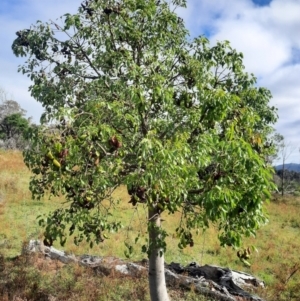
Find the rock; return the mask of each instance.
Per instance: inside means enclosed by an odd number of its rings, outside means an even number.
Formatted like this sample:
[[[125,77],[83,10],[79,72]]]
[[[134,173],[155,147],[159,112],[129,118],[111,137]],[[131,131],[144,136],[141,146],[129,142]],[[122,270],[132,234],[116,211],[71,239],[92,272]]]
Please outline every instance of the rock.
[[[264,301],[264,300],[245,291],[242,287],[264,287],[264,282],[246,273],[231,270],[226,268],[210,265],[199,266],[197,263],[193,262],[184,267],[178,263],[173,262],[170,264],[165,264],[165,272],[167,285],[171,287],[181,286],[188,289],[192,288],[197,292],[221,301]],[[59,260],[64,263],[76,262],[81,265],[92,268],[98,275],[107,276],[113,273],[118,273],[134,277],[138,276],[141,272],[148,269],[148,261],[144,260],[136,263],[132,263],[113,257],[99,257],[90,255],[76,256],[67,254],[63,251],[56,250],[55,248],[42,246],[42,243],[38,241],[30,241],[27,249],[31,252],[42,252],[47,258]]]
[[[24,245],[22,250],[24,253],[33,252],[42,252],[43,250],[42,251],[43,246],[41,242],[42,241],[36,240],[30,240],[28,246]]]
[[[128,263],[126,264],[116,265],[114,269],[122,274],[134,276],[138,275],[138,273],[144,270],[146,270],[146,268],[137,264],[133,263]]]

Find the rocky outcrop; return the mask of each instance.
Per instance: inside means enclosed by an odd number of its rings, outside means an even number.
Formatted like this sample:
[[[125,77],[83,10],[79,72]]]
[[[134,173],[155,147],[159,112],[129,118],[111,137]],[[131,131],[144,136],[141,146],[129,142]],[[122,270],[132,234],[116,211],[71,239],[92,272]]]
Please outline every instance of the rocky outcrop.
[[[199,266],[195,261],[184,267],[178,263],[165,264],[165,269],[167,285],[173,287],[183,287],[189,289],[193,287],[194,291],[211,297],[217,300],[224,301],[264,301],[264,300],[245,291],[245,288],[251,288],[264,287],[264,283],[251,275],[246,273],[235,271],[225,268],[209,265]],[[129,262],[113,257],[100,257],[88,255],[76,256],[56,249],[52,247],[46,247],[39,241],[31,240],[28,246],[22,252],[41,252],[47,257],[54,260],[58,260],[66,264],[74,262],[84,266],[92,268],[97,274],[106,276],[112,273],[119,273],[137,277],[141,272],[148,270],[148,261],[144,260],[135,263]]]

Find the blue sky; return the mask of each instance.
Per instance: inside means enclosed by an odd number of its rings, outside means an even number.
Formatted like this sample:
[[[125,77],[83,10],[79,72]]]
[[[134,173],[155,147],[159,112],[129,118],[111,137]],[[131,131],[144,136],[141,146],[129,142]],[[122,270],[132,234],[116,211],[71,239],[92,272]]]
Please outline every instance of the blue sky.
[[[265,6],[270,4],[272,0],[253,0],[253,3],[259,6]]]
[[[299,151],[300,143],[300,18],[300,0],[187,0],[187,8],[178,11],[189,29],[192,37],[204,34],[209,37],[212,45],[218,41],[229,40],[232,46],[244,54],[244,63],[247,71],[254,73],[259,80],[258,84],[271,90],[273,97],[271,104],[278,107],[279,117],[276,128],[291,145],[294,151],[287,161],[291,162],[300,163],[300,155]],[[18,66],[24,62],[24,58],[16,58],[11,51],[11,45],[15,37],[15,32],[21,29],[28,28],[38,20],[46,21],[50,19],[54,20],[66,13],[75,13],[82,0],[1,0],[0,7],[0,87],[7,92],[8,97],[18,101],[27,112],[37,122],[42,111],[41,107],[30,95],[27,88],[31,83],[27,77],[17,72]]]

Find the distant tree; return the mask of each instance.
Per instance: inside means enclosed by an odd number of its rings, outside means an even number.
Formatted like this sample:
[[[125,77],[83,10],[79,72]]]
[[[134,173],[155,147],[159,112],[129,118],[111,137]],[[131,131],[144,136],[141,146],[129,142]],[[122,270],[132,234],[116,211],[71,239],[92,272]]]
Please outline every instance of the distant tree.
[[[282,187],[283,187],[284,194],[299,194],[300,188],[300,173],[292,170],[287,169],[286,167],[285,170],[279,169],[276,170],[276,175],[277,175],[279,179],[280,180],[274,183],[276,183],[278,187],[280,192],[282,193]],[[284,180],[282,185],[282,176]]]
[[[30,118],[25,117],[26,112],[16,101],[7,99],[7,94],[4,90],[0,88],[0,139],[3,141],[0,146],[7,148],[23,148],[26,144],[25,140],[25,136],[24,136],[30,125]]]
[[[162,214],[180,212],[182,216],[176,230],[180,248],[194,245],[191,229],[206,228],[212,223],[219,225],[221,245],[241,246],[241,237],[252,235],[266,221],[262,207],[264,200],[270,196],[269,191],[273,188],[271,167],[264,161],[270,151],[265,142],[273,123],[277,120],[276,109],[269,105],[271,94],[267,89],[255,87],[255,77],[244,72],[243,55],[237,52],[226,42],[210,47],[207,39],[203,37],[187,40],[188,32],[182,20],[174,11],[174,6],[184,6],[186,1],[176,0],[171,2],[153,0],[97,0],[83,2],[77,14],[63,16],[63,25],[54,22],[44,23],[39,22],[28,30],[19,31],[12,47],[16,55],[27,56],[27,62],[19,69],[32,79],[31,93],[46,109],[41,119],[42,125],[51,122],[57,124],[54,131],[42,126],[32,131],[32,147],[25,152],[24,160],[33,173],[30,185],[33,196],[40,199],[47,190],[52,195],[64,195],[69,205],[57,209],[45,220],[40,221],[45,227],[45,242],[51,245],[58,238],[63,245],[68,236],[77,231],[74,241],[77,245],[85,238],[91,245],[105,241],[107,231],[119,230],[120,221],[111,220],[110,205],[114,203],[113,192],[120,185],[126,185],[133,206],[146,206],[148,213],[145,225],[149,235],[141,250],[149,255],[149,278],[151,301],[168,300],[164,271],[164,254],[167,247],[165,239],[168,234],[162,227]],[[132,246],[128,245],[128,256],[132,251]]]
[[[0,88],[0,103],[2,103],[8,99],[7,93],[1,86]]]
[[[290,181],[290,175],[291,174],[286,171],[286,162],[294,150],[291,145],[291,143],[286,143],[283,135],[279,134],[280,133],[276,133],[273,137],[275,148],[276,151],[273,159],[279,161],[281,166],[281,171],[276,173],[280,176],[281,182],[279,189],[280,190],[282,197],[288,188]]]
[[[16,114],[12,114],[5,117],[0,124],[0,134],[2,139],[9,139],[16,135],[18,135],[22,134],[27,130],[30,122],[19,113],[14,113]]]
[[[18,113],[19,114],[23,117],[26,115],[26,110],[22,109],[18,102],[15,102],[17,101],[7,99],[7,95],[0,87],[0,121],[4,119],[7,116]]]
[[[284,137],[279,133],[275,131],[275,129],[273,129],[273,131],[269,134],[268,139],[268,146],[270,147],[271,151],[267,156],[266,160],[269,164],[274,165],[275,161],[279,159],[280,153],[280,149],[281,149],[284,142]]]

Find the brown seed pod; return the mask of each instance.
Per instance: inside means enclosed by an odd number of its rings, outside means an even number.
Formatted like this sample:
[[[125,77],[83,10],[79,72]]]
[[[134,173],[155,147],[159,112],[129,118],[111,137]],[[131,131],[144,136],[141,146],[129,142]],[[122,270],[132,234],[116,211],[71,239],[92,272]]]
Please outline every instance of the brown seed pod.
[[[136,194],[140,199],[144,201],[146,198],[146,189],[145,187],[141,187],[141,186],[137,188],[137,192]]]
[[[59,158],[64,158],[68,155],[69,151],[68,149],[63,149],[59,154]]]
[[[96,166],[100,165],[99,164],[99,160],[100,162],[99,158],[99,157],[95,159],[94,164]]]
[[[111,137],[109,141],[110,145],[116,149],[120,149],[118,148],[122,147],[122,144],[115,135]]]

